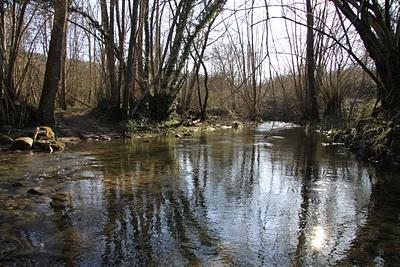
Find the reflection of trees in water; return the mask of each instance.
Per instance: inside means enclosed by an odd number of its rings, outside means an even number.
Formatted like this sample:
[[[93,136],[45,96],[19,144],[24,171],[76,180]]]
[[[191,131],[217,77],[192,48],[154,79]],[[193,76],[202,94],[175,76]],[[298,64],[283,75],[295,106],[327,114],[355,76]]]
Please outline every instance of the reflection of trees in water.
[[[400,194],[400,183],[398,173],[389,173],[385,174],[379,173],[372,175],[377,177],[377,182],[373,187],[369,205],[368,206],[368,216],[365,223],[357,232],[355,240],[353,240],[351,249],[348,252],[346,257],[341,263],[342,265],[357,264],[360,266],[366,266],[372,264],[384,264],[388,266],[395,266],[399,264],[400,260]]]
[[[56,234],[50,238],[47,242],[46,246],[52,251],[54,251],[54,255],[59,257],[66,265],[70,266],[74,265],[76,257],[80,254],[80,243],[81,243],[79,230],[73,225],[73,220],[70,216],[73,208],[73,206],[70,200],[72,195],[68,192],[67,192],[63,194],[54,195],[51,200],[50,205],[54,213],[52,217],[56,230]]]
[[[299,131],[290,131],[286,133],[286,142],[282,142],[273,148],[277,150],[272,153],[273,162],[278,162],[284,158],[288,161],[280,163],[285,167],[285,173],[297,179],[300,183],[298,217],[298,240],[292,263],[296,265],[332,264],[342,257],[348,248],[357,228],[361,225],[364,218],[362,211],[368,201],[370,184],[364,168],[353,160],[347,154],[323,148],[318,138],[306,136],[300,128]]]
[[[257,136],[217,136],[179,142],[125,145],[96,153],[97,162],[102,166],[104,178],[91,181],[97,186],[76,182],[72,191],[75,209],[62,218],[55,216],[54,223],[67,241],[76,235],[67,229],[74,229],[79,235],[60,250],[71,251],[70,257],[64,261],[113,265],[154,265],[158,264],[173,265],[215,263],[244,265],[249,264],[294,264],[333,263],[336,256],[344,251],[360,223],[354,220],[368,198],[368,191],[356,187],[368,188],[364,170],[352,161],[347,162],[347,155],[340,156],[323,149],[314,138],[308,138],[301,132],[292,130],[282,133],[286,138],[273,141],[273,147],[264,147]],[[326,226],[327,246],[318,252],[311,248],[313,229],[316,225]],[[73,251],[86,242],[91,246],[87,250]],[[310,261],[304,261],[305,256],[311,256]],[[85,240],[85,236],[93,238],[89,241]],[[89,218],[84,222],[79,222],[84,218]]]
[[[138,166],[137,158],[127,156],[117,171],[112,162],[104,163],[105,177],[109,177],[107,171],[108,163],[113,171],[113,176],[118,175],[104,185],[105,205],[105,224],[102,233],[104,237],[105,249],[103,256],[103,263],[112,264],[148,264],[152,265],[158,263],[172,264],[189,262],[193,264],[200,263],[203,251],[206,255],[224,254],[219,252],[218,240],[208,227],[207,222],[203,220],[206,208],[202,189],[206,186],[208,171],[207,151],[201,149],[197,151],[196,161],[189,160],[194,167],[191,177],[195,192],[192,196],[188,195],[185,185],[179,177],[170,175],[177,172],[177,167],[174,150],[170,150],[161,151],[155,156],[144,157],[144,161],[139,162],[145,166]],[[131,153],[138,153],[136,149]]]
[[[303,261],[307,255],[309,248],[306,243],[306,239],[310,234],[307,224],[312,224],[315,218],[312,218],[314,214],[310,213],[310,205],[312,200],[310,194],[310,192],[313,183],[319,180],[319,167],[318,162],[316,159],[316,151],[317,145],[316,140],[299,135],[298,138],[299,139],[295,147],[294,152],[293,168],[296,177],[302,178],[300,193],[301,201],[299,213],[298,224],[299,233],[298,236],[298,244],[296,250],[296,255],[295,259],[296,263],[301,265],[305,263]]]
[[[227,244],[226,236],[221,232],[229,221],[222,222],[226,217],[213,218],[210,214],[236,203],[242,204],[246,208],[238,208],[236,216],[240,223],[232,227],[248,224],[250,219],[249,234],[259,233],[257,251],[254,255],[259,259],[252,258],[252,262],[268,263],[271,259],[270,255],[281,249],[289,249],[278,244],[284,240],[277,239],[271,243],[271,238],[265,234],[265,218],[277,212],[259,205],[269,205],[269,200],[259,199],[260,184],[266,162],[270,161],[270,169],[269,188],[279,185],[280,190],[294,185],[287,184],[284,177],[293,177],[299,183],[298,194],[298,206],[286,206],[299,214],[296,219],[298,232],[297,244],[291,256],[293,264],[324,263],[333,263],[344,254],[357,228],[361,225],[364,218],[359,214],[367,202],[369,185],[363,167],[348,158],[346,154],[342,155],[322,148],[317,141],[291,130],[285,140],[276,142],[273,148],[266,149],[261,145],[251,145],[258,140],[237,140],[232,144],[213,142],[209,145],[206,138],[181,144],[179,149],[161,147],[142,153],[136,148],[121,155],[122,163],[116,168],[114,163],[105,156],[104,163],[105,177],[113,181],[106,182],[104,187],[105,205],[105,224],[102,233],[104,240],[103,263],[180,264],[188,263],[199,264],[213,260],[225,263],[237,262],[241,255],[235,253],[234,243]],[[312,248],[313,228],[320,225],[325,229],[325,246],[319,251]],[[358,241],[364,235],[360,230]]]

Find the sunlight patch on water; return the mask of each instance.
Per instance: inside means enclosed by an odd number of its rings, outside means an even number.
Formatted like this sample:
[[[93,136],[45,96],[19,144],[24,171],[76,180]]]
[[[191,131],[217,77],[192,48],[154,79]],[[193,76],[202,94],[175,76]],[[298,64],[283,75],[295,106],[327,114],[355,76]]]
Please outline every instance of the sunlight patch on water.
[[[275,130],[287,129],[299,127],[301,126],[293,123],[289,123],[277,121],[270,121],[272,122],[267,122],[259,124],[256,129],[256,132],[261,132]]]
[[[326,236],[324,228],[320,225],[318,226],[316,226],[313,231],[313,237],[312,235],[311,245],[313,249],[318,250],[322,249],[325,243]]]

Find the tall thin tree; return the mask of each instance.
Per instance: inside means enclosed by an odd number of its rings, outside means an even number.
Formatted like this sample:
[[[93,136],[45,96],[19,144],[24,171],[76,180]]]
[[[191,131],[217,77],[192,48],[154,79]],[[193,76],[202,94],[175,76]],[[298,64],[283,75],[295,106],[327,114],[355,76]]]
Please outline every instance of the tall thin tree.
[[[306,0],[307,24],[306,57],[306,80],[307,78],[306,86],[306,118],[312,121],[316,121],[319,119],[318,102],[317,98],[315,73],[316,71],[315,59],[314,38],[314,18],[312,2],[311,0]]]
[[[42,92],[39,105],[38,112],[39,118],[42,124],[50,125],[54,125],[54,113],[57,91],[60,79],[62,58],[62,51],[64,34],[68,8],[68,0],[54,0],[54,17],[49,48],[48,56],[47,60]]]

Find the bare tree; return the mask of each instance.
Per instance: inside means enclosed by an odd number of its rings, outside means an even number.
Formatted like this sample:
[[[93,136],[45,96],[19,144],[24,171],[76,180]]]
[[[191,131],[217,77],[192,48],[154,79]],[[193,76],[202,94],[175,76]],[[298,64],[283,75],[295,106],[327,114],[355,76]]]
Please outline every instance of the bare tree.
[[[119,109],[120,97],[120,91],[118,87],[117,80],[115,62],[115,49],[114,34],[115,18],[114,14],[115,10],[115,0],[111,0],[109,7],[109,13],[106,0],[100,0],[101,14],[102,26],[104,31],[105,37],[104,35],[105,50],[107,70],[108,83],[110,88],[109,92],[109,96],[113,105]]]
[[[306,44],[307,48],[306,57],[306,74],[307,80],[306,87],[306,101],[307,113],[306,115],[310,121],[318,121],[319,117],[319,112],[316,88],[315,72],[316,68],[315,63],[314,37],[314,33],[313,29],[314,25],[314,15],[311,0],[306,0],[307,24],[307,37]]]
[[[61,68],[63,41],[68,8],[68,0],[55,0],[54,5],[54,18],[47,60],[42,92],[38,109],[40,119],[43,124],[54,125],[54,112],[56,96],[60,78]]]
[[[130,11],[131,15],[130,22],[131,29],[130,30],[130,35],[128,51],[128,56],[126,65],[124,70],[123,91],[122,114],[122,119],[128,119],[129,103],[129,99],[132,91],[134,91],[136,72],[136,59],[135,55],[136,51],[135,50],[136,42],[137,26],[139,7],[139,0],[134,0],[130,7]]]
[[[382,3],[378,1],[355,1],[331,0],[337,8],[339,12],[344,15],[355,29],[364,43],[365,47],[375,64],[376,71],[378,78],[378,99],[381,103],[382,110],[388,117],[397,115],[400,110],[399,106],[400,100],[400,32],[399,10],[400,6],[399,2],[387,0]]]

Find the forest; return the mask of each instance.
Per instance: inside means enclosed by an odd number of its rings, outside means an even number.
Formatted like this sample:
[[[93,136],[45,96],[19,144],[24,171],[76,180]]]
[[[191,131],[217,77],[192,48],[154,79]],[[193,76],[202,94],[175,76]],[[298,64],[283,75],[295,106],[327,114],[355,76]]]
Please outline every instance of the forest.
[[[198,112],[204,121],[207,111],[223,110],[239,114],[246,119],[257,120],[262,118],[297,119],[317,121],[333,116],[348,118],[354,116],[359,103],[373,102],[374,115],[380,113],[390,119],[397,114],[398,93],[399,39],[398,3],[394,1],[320,1],[253,1],[249,2],[231,1],[78,1],[5,1],[1,2],[1,63],[1,124],[20,125],[33,119],[46,124],[54,123],[54,110],[85,104],[90,107],[99,107],[125,121],[138,115],[153,120],[166,120],[173,110],[182,115],[190,111]],[[148,103],[148,107],[140,108],[144,102]]]
[[[39,1],[31,0],[11,1],[1,0],[0,56],[0,123],[4,126],[22,127],[30,124],[55,125],[54,110],[66,110],[79,106],[96,110],[117,121],[166,121],[172,113],[184,118],[192,116],[205,121],[208,114],[234,115],[245,120],[280,120],[315,124],[322,123],[326,128],[353,129],[362,120],[369,118],[357,139],[370,139],[371,131],[375,137],[397,128],[400,78],[397,74],[400,70],[399,45],[400,34],[399,5],[397,1],[253,1],[249,2],[219,0],[199,1],[114,1]],[[383,154],[392,153],[392,146],[397,147],[398,141],[391,138],[379,147],[388,147]]]

